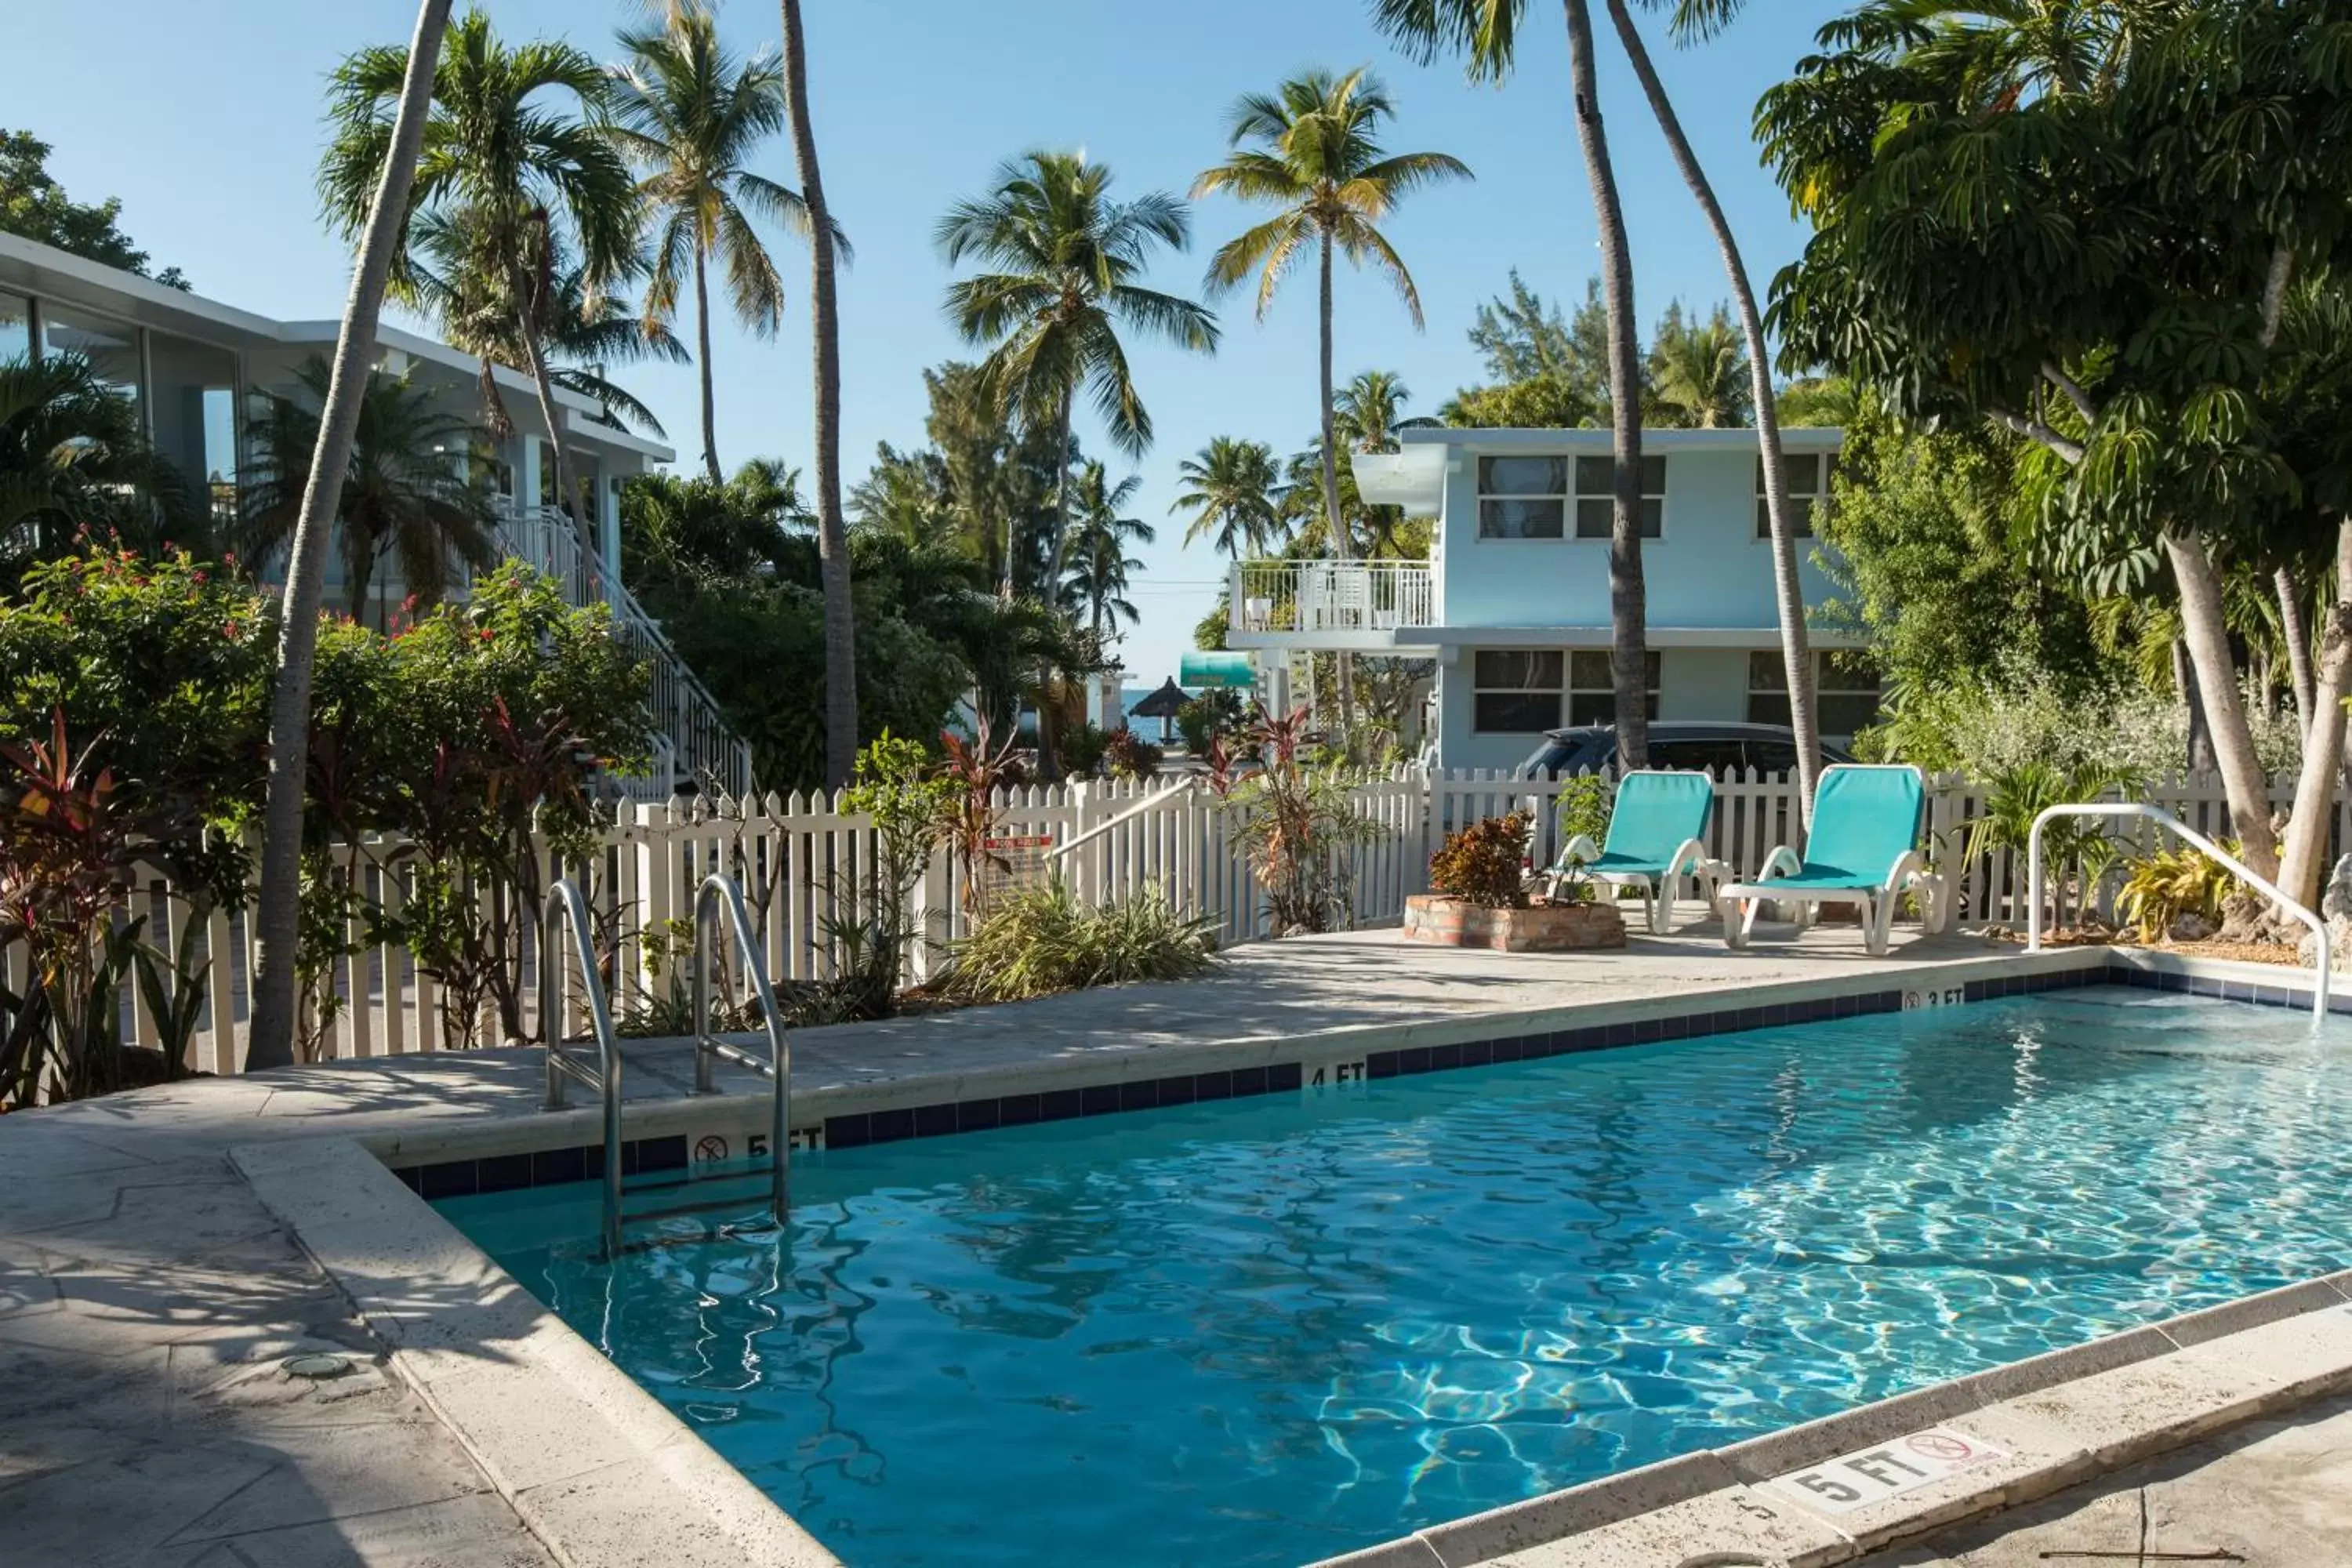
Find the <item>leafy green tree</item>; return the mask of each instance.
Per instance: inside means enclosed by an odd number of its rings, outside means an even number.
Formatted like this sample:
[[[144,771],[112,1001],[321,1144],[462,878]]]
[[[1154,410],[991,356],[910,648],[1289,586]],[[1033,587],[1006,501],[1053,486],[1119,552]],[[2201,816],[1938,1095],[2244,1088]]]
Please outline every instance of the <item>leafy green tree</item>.
[[[1673,416],[1674,422],[1701,428],[1737,426],[1750,423],[1754,407],[1750,369],[1741,337],[1723,306],[1704,321],[1686,318],[1678,302],[1670,306],[1653,338],[1648,358],[1648,379],[1655,403]]]
[[[1513,268],[1509,278],[1509,295],[1480,304],[1468,337],[1485,363],[1490,384],[1461,390],[1439,410],[1442,422],[1458,426],[1549,428],[1594,426],[1605,419],[1608,402],[1608,324],[1598,278],[1589,279],[1586,296],[1572,320],[1564,320],[1556,305],[1549,305]]]
[[[759,217],[805,235],[808,213],[800,195],[751,170],[751,160],[785,124],[782,68],[767,57],[741,61],[720,44],[710,15],[686,10],[661,29],[624,32],[619,39],[628,60],[618,70],[610,132],[643,174],[637,190],[656,229],[645,313],[662,323],[673,320],[690,275],[696,325],[705,469],[714,483],[723,480],[716,448],[708,268],[714,256],[725,264],[730,299],[738,321],[760,337],[772,337],[781,322],[785,287],[752,221]]]
[[[1867,6],[1759,109],[1769,161],[1816,231],[1800,264],[1782,275],[1773,304],[1793,363],[1819,363],[1874,388],[1904,414],[1987,416],[2035,443],[2029,468],[2069,563],[2121,563],[2142,582],[2161,560],[2179,592],[2182,630],[2239,837],[2259,870],[2280,866],[2266,787],[2234,668],[2220,557],[2280,553],[2281,537],[2341,534],[2295,500],[2307,480],[2272,420],[2294,358],[2279,342],[2293,283],[2337,277],[2347,260],[2347,153],[2352,153],[2352,60],[2341,21],[2318,10],[2241,0],[2140,11],[2105,35],[2109,52],[2085,90],[2071,90],[2064,71],[2025,78],[2000,26],[1967,37],[1913,25],[1890,0]],[[2329,788],[2342,744],[2341,695],[2352,680],[2352,627],[2324,642],[2321,712],[2302,778],[2310,792]],[[2315,793],[2292,816],[2282,885],[2307,899],[2315,892],[2327,814]]]
[[[573,520],[584,552],[593,558],[596,542],[566,456],[547,357],[551,308],[563,257],[575,257],[592,292],[628,275],[639,266],[636,191],[622,154],[603,125],[613,82],[593,58],[568,42],[536,41],[510,47],[498,37],[487,14],[472,8],[452,24],[431,85],[433,96],[393,280],[395,299],[436,314],[454,342],[488,359],[518,347],[536,389],[560,505]],[[349,237],[362,223],[384,159],[409,54],[404,48],[382,45],[344,59],[331,77],[330,116],[335,131],[318,174],[320,200],[338,233]]]
[[[1075,396],[1086,389],[1117,450],[1139,458],[1150,445],[1151,422],[1131,376],[1120,329],[1159,337],[1193,352],[1213,353],[1218,335],[1213,314],[1195,302],[1138,284],[1155,247],[1186,248],[1191,232],[1185,204],[1161,192],[1122,203],[1109,199],[1110,172],[1083,154],[1038,151],[1001,165],[990,194],[955,205],[938,226],[937,241],[950,267],[972,258],[994,268],[950,286],[947,313],[967,342],[991,346],[982,370],[985,384],[1024,426],[1055,433],[1059,454],[1055,526],[1044,581],[1057,582],[1067,542],[1071,495],[1067,468]]]
[[[1409,271],[1379,226],[1404,196],[1428,184],[1473,177],[1462,161],[1443,153],[1387,153],[1379,138],[1395,106],[1382,85],[1360,68],[1341,77],[1314,70],[1284,81],[1272,94],[1247,94],[1234,105],[1228,130],[1234,152],[1194,181],[1194,197],[1221,193],[1281,210],[1222,247],[1211,261],[1207,282],[1213,290],[1224,291],[1256,275],[1255,315],[1263,321],[1284,274],[1311,246],[1318,260],[1323,492],[1331,542],[1339,556],[1354,554],[1340,508],[1334,415],[1332,281],[1335,253],[1360,268],[1369,262],[1392,282],[1417,330],[1423,323],[1419,297]]]
[[[1597,88],[1590,0],[1563,0],[1573,116],[1595,211],[1609,346],[1607,357],[1614,491],[1609,572],[1612,633],[1611,651],[1618,754],[1632,768],[1647,762],[1646,598],[1642,564],[1642,365],[1629,240]],[[1444,52],[1461,54],[1473,79],[1501,80],[1512,70],[1525,0],[1370,0],[1377,26],[1425,59]]]
[[[1265,552],[1279,529],[1274,495],[1282,482],[1274,452],[1266,443],[1219,436],[1196,456],[1180,460],[1177,470],[1184,488],[1171,506],[1171,512],[1191,512],[1183,542],[1188,545],[1206,537],[1214,551],[1234,560]]]
[[[392,557],[408,594],[427,606],[446,595],[456,569],[487,570],[499,558],[486,479],[471,458],[479,432],[411,378],[376,373],[364,387],[335,514],[351,615],[362,616],[379,563]],[[297,526],[331,374],[324,359],[313,356],[294,373],[299,396],[262,393],[246,431],[250,467],[239,496],[239,549],[257,561],[287,546]]]
[[[13,584],[34,561],[57,558],[71,551],[75,534],[86,530],[151,553],[172,542],[200,545],[207,535],[206,516],[178,470],[148,445],[135,404],[110,388],[79,355],[58,354],[0,363],[0,585]]]
[[[149,253],[137,247],[120,227],[121,198],[110,197],[99,204],[75,203],[46,167],[54,147],[26,132],[0,130],[0,230],[144,277],[184,292],[190,286],[176,266],[152,272]]]

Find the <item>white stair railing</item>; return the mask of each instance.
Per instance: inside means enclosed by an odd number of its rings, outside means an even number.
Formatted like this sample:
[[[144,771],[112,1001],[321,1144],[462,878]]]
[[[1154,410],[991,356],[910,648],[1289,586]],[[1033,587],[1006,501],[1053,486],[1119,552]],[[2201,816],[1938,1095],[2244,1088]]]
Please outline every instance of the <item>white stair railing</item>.
[[[2060,805],[2046,808],[2036,816],[2030,834],[2027,892],[2029,903],[2027,952],[2039,952],[2042,946],[2042,835],[2047,823],[2058,817],[2106,817],[2147,819],[2181,837],[2267,897],[2277,908],[2314,931],[2316,954],[2316,982],[2313,995],[2314,1017],[2324,1021],[2328,1010],[2331,979],[2330,940],[2324,921],[2317,915],[2200,833],[2161,808],[2147,804],[2110,802]]]
[[[611,608],[615,635],[626,645],[647,655],[651,667],[650,703],[660,743],[654,748],[657,763],[667,755],[669,763],[644,780],[624,782],[646,786],[630,793],[666,798],[675,788],[670,769],[684,768],[702,789],[740,798],[751,789],[750,750],[725,721],[718,704],[665,637],[659,624],[582,541],[570,518],[555,508],[527,507],[504,510],[498,521],[501,548],[562,584],[569,603],[580,606],[602,603]]]

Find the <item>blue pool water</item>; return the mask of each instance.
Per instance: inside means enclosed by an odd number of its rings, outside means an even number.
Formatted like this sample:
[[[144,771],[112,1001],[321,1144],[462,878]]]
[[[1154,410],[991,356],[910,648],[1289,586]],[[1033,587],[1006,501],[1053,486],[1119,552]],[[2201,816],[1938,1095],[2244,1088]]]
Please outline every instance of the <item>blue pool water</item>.
[[[856,1568],[906,1564],[1286,1564],[2341,1267],[2352,1252],[2352,1026],[2140,991],[2096,990],[1606,1051],[1323,1090],[830,1152],[799,1161],[788,1237],[686,1240],[596,1265],[594,1190],[560,1187],[444,1202],[443,1211]]]

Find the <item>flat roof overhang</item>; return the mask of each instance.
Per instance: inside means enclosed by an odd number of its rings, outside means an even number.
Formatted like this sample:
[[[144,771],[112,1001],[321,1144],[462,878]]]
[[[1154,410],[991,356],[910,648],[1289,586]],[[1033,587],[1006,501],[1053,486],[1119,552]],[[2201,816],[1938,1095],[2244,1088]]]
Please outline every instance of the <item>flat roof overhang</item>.
[[[1295,649],[1364,651],[1427,658],[1462,647],[1603,649],[1612,647],[1613,633],[1608,626],[1447,626],[1360,631],[1228,631],[1227,645],[1237,649]],[[1780,636],[1776,626],[1745,627],[1648,627],[1644,643],[1651,648],[1752,649],[1777,646]],[[1808,628],[1809,641],[1817,647],[1843,650],[1870,647],[1868,637],[1832,629]]]

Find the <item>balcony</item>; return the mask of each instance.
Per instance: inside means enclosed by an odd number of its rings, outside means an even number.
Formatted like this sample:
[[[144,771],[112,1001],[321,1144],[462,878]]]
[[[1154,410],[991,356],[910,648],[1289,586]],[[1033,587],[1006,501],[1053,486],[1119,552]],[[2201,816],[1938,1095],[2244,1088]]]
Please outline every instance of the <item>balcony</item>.
[[[1316,561],[1237,562],[1232,569],[1230,639],[1233,647],[1381,648],[1418,646],[1414,632],[1438,624],[1433,569],[1426,561]]]

